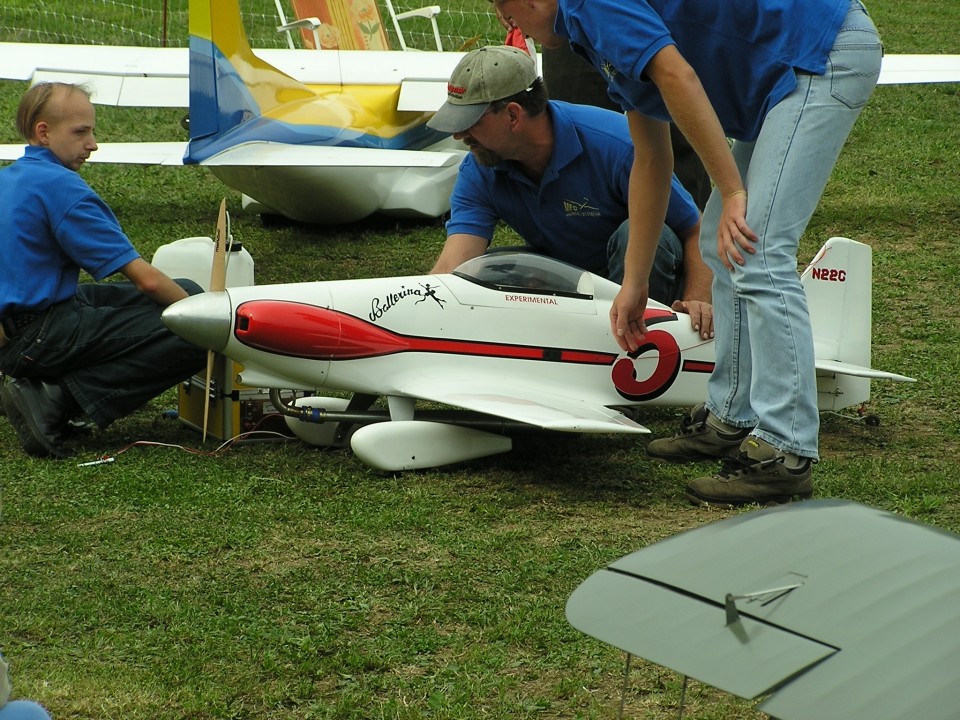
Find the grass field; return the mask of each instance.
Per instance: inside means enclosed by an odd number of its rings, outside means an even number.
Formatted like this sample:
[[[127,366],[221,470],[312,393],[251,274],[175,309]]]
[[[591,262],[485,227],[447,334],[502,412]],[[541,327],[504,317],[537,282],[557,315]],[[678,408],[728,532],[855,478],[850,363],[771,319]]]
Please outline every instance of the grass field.
[[[177,405],[171,391],[134,415],[82,440],[80,461],[115,454],[116,463],[93,467],[24,457],[8,424],[0,421],[0,647],[12,664],[15,696],[37,698],[59,718],[180,720],[247,719],[536,719],[616,717],[621,697],[623,654],[572,629],[563,617],[566,598],[592,572],[631,550],[731,513],[688,507],[681,496],[684,480],[713,466],[673,467],[646,459],[643,441],[621,437],[521,438],[511,454],[449,468],[390,476],[372,472],[347,452],[325,452],[294,443],[240,443],[221,453],[163,413]],[[918,378],[916,385],[874,383],[871,410],[882,418],[881,427],[869,428],[853,416],[824,415],[815,494],[863,502],[960,533],[960,493],[955,452],[960,453],[960,340],[954,302],[960,287],[960,86],[880,87],[859,121],[801,245],[804,261],[831,235],[845,235],[871,245],[874,252],[874,366]],[[89,166],[82,173],[111,206],[144,257],[176,238],[212,233],[218,202],[225,196],[234,217],[234,233],[256,258],[258,283],[416,273],[428,269],[444,241],[443,223],[377,219],[339,228],[264,225],[240,212],[239,195],[199,168],[127,168]],[[875,0],[869,4],[890,53],[960,52],[960,6],[940,0]],[[682,677],[636,660],[625,692],[625,718],[676,718]],[[178,139],[180,112],[100,108],[99,141]],[[752,705],[692,682],[684,717],[718,720],[763,717]],[[12,119],[23,84],[0,83],[0,143],[17,141]],[[671,432],[680,411],[657,411],[644,420],[657,435]],[[183,447],[136,445],[144,439]]]

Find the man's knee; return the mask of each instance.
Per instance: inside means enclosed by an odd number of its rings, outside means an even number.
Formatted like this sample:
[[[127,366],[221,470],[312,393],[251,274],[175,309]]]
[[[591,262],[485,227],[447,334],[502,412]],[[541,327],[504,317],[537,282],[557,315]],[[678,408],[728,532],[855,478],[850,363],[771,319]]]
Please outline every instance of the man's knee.
[[[196,282],[187,278],[177,278],[173,281],[182,288],[190,295],[195,295],[204,292],[204,289]]]

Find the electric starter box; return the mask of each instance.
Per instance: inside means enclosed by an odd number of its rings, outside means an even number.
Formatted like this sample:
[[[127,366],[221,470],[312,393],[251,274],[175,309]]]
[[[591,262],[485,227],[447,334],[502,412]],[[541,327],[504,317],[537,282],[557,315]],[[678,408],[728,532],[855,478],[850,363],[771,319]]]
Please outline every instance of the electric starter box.
[[[205,405],[209,405],[207,428],[207,436],[222,442],[253,430],[271,431],[289,437],[293,437],[284,420],[276,411],[270,399],[268,390],[246,386],[235,382],[242,366],[216,353],[212,372],[209,395],[205,391],[205,371],[193,376],[181,383],[178,389],[178,413],[180,421],[189,427],[203,433]]]

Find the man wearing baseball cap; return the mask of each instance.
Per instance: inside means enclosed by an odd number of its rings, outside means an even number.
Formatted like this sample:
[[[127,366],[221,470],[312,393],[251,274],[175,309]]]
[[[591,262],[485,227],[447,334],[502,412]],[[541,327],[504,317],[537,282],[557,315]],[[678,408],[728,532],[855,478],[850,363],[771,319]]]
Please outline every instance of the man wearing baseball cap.
[[[501,219],[522,237],[527,248],[620,282],[627,243],[629,180],[634,153],[625,116],[608,110],[549,100],[534,59],[521,49],[491,45],[467,53],[454,70],[448,84],[448,99],[427,125],[463,141],[470,150],[461,165],[451,199],[451,216],[447,224],[447,240],[432,272],[448,272],[461,263],[486,252],[496,226]],[[689,314],[692,326],[706,339],[712,335],[711,276],[701,259],[698,246],[699,212],[691,197],[675,178],[650,284],[650,297]]]

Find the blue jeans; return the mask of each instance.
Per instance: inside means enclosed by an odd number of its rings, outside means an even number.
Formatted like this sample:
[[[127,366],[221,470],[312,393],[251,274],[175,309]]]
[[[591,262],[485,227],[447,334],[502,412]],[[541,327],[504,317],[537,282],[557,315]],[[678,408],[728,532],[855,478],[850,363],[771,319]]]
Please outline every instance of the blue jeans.
[[[700,238],[701,254],[713,272],[712,294],[714,310],[716,366],[709,380],[707,408],[721,420],[736,427],[756,427],[754,434],[783,451],[817,459],[819,422],[813,338],[805,296],[799,280],[796,258],[799,240],[813,214],[844,143],[858,115],[872,93],[878,77],[882,52],[879,35],[861,3],[854,0],[830,54],[826,73],[821,76],[798,73],[796,89],[768,112],[756,142],[734,142],[733,154],[748,192],[747,223],[759,237],[754,255],[744,253],[746,264],[731,271],[723,266],[717,254],[717,228],[723,203],[714,191],[705,209]]]
[[[173,334],[161,322],[162,309],[128,282],[106,283],[80,283],[75,299],[55,304],[39,319],[26,327],[0,350],[0,367],[7,375],[57,381],[64,385],[86,414],[100,427],[106,427],[114,420],[129,414],[160,393],[198,372],[205,366],[206,352]],[[192,280],[176,280],[190,294],[201,292],[201,288]]]
[[[663,225],[659,239],[658,246],[649,278],[649,297],[668,306],[673,302],[682,298],[684,278],[683,271],[683,246],[677,235],[668,226]],[[624,261],[628,238],[628,221],[624,221],[610,237],[607,248],[608,262],[606,277],[615,283],[622,284],[624,269]]]

